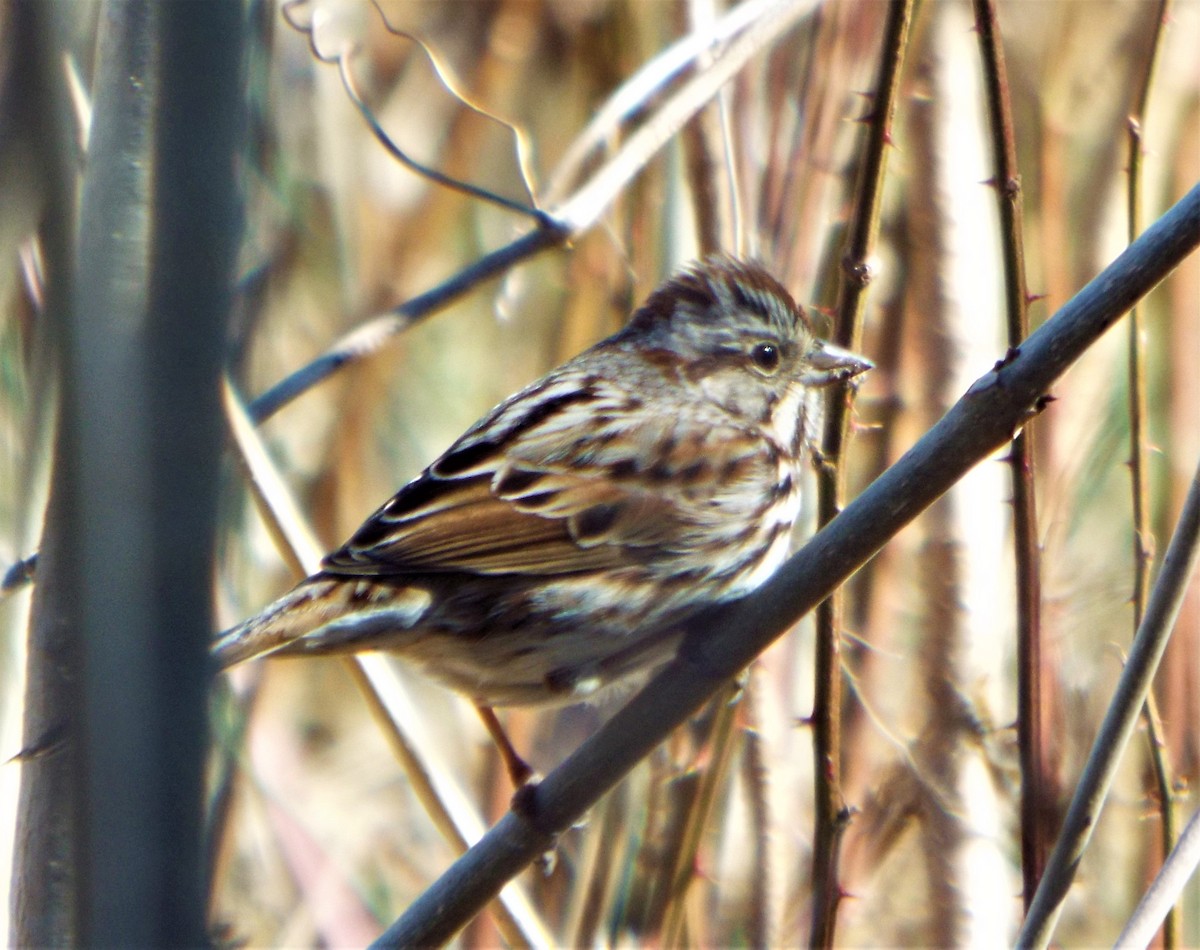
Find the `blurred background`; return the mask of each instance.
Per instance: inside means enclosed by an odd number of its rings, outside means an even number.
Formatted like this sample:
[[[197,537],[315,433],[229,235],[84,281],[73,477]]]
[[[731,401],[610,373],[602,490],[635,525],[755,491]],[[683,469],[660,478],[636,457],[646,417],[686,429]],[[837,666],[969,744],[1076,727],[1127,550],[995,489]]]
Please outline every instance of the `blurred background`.
[[[247,203],[242,292],[229,332],[229,372],[250,399],[320,354],[345,333],[453,276],[531,228],[529,218],[430,182],[391,157],[357,111],[333,59],[339,55],[380,126],[414,160],[508,198],[559,208],[670,92],[641,86],[624,122],[606,125],[589,160],[565,172],[570,146],[623,82],[687,33],[708,28],[726,9],[717,3],[580,0],[367,3],[320,0],[288,7],[249,3],[251,132],[242,170]],[[752,57],[716,102],[664,145],[589,227],[464,295],[280,410],[259,432],[324,549],[329,550],[493,404],[613,330],[674,267],[714,247],[759,257],[802,301],[832,312],[888,8],[878,0],[813,3],[794,29]],[[1021,915],[1010,469],[990,460],[899,537],[847,587],[844,639],[843,797],[853,814],[841,842],[838,943],[850,946],[1010,943]],[[811,911],[813,631],[806,620],[764,654],[744,682],[653,755],[518,883],[536,910],[516,926],[526,941],[567,945],[806,943]],[[256,946],[351,945],[376,937],[456,856],[420,804],[357,680],[339,660],[250,663],[224,680],[214,705],[213,787],[226,795],[214,821],[212,921],[224,939]],[[847,458],[851,495],[904,452],[1005,350],[1001,249],[977,34],[968,2],[919,3],[901,79],[861,350],[878,364],[859,392]],[[1046,320],[1127,243],[1128,122],[1146,78],[1161,8],[1148,0],[1005,0],[999,4],[1020,163],[1031,324]],[[1032,428],[1042,569],[1047,756],[1064,809],[1133,635],[1128,332],[1122,323],[1069,372]],[[0,344],[0,567],[35,549],[44,499],[47,420],[37,401],[25,208],[36,174],[3,200]],[[1200,450],[1200,268],[1192,258],[1144,303],[1150,527],[1164,548]],[[1056,933],[1066,947],[1111,942],[1157,866],[1159,809],[1144,735],[1134,742]],[[1145,224],[1200,180],[1200,2],[1171,2],[1142,126]],[[414,710],[404,724],[428,769],[487,825],[507,809],[511,788],[468,702],[401,669],[398,687]],[[231,458],[225,481],[215,598],[222,628],[256,611],[295,582]],[[1200,595],[1194,583],[1158,681],[1164,750],[1180,816],[1193,813],[1200,748]],[[603,706],[502,713],[515,744],[539,771],[551,770],[611,711]],[[20,748],[21,647],[29,593],[0,600],[0,760]],[[16,766],[1,767],[0,868],[9,871]],[[86,89],[95,7],[79,5],[77,74]],[[502,936],[487,913],[460,935],[465,946],[494,946]],[[1200,944],[1199,914],[1184,916],[1180,945]]]

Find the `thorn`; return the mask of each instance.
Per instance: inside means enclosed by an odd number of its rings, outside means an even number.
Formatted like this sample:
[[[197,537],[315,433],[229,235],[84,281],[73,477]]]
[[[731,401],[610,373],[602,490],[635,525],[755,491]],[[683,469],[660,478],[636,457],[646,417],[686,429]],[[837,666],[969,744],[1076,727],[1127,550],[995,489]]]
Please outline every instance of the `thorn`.
[[[1048,297],[1048,293],[1044,292],[1040,293],[1026,293],[1026,300],[1027,306],[1045,299]]]
[[[53,725],[45,732],[4,762],[3,764],[11,764],[19,762],[27,762],[47,756],[60,750],[65,745],[68,735],[68,730],[66,721],[61,721]]]
[[[866,287],[877,273],[879,269],[874,266],[871,259],[864,260],[860,259],[855,260],[845,256],[841,262],[841,269],[844,275],[859,287]]]
[[[1024,413],[1025,420],[1031,419],[1041,414],[1046,408],[1052,398],[1048,399],[1044,396],[1040,396],[1035,399],[1033,403]]]
[[[809,716],[797,717],[794,722],[797,727],[804,728],[811,728],[814,724],[814,717],[810,714]]]
[[[6,594],[34,580],[36,573],[39,554],[35,553],[11,566],[4,574],[0,584],[0,594]]]
[[[992,371],[997,373],[1016,359],[1020,354],[1020,346],[1010,346],[1002,357],[994,363]]]
[[[538,810],[536,799],[539,782],[531,781],[518,787],[512,797],[510,804],[511,811],[527,819],[531,819],[536,815]]]
[[[553,874],[558,862],[557,849],[553,848],[542,853],[537,859],[537,863],[544,876],[548,878]]]

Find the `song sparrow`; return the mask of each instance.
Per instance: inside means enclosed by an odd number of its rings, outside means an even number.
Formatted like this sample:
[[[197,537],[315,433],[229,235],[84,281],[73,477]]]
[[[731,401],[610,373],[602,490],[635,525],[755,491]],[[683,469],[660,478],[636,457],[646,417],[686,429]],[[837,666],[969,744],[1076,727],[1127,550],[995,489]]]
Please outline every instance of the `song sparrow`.
[[[865,372],[870,362],[816,339],[809,318],[778,282],[756,264],[714,256],[693,265],[663,283],[633,315],[627,326],[496,407],[375,513],[312,577],[216,642],[213,653],[223,667],[260,654],[311,655],[373,650],[391,651],[483,705],[561,703],[667,660],[677,647],[682,623],[705,606],[744,595],[762,584],[784,560],[800,505],[801,463],[814,436],[823,386]]]

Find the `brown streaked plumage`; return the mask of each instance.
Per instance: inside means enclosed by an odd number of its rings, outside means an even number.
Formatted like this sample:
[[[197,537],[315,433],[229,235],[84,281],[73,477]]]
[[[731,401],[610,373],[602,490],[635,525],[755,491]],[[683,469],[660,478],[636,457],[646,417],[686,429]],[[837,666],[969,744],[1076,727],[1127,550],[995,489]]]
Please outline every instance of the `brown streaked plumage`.
[[[820,387],[862,373],[870,363],[816,340],[807,316],[781,285],[757,265],[715,256],[684,270],[656,289],[624,328],[493,409],[423,472],[374,513],[345,545],[326,559],[320,572],[216,642],[213,650],[222,667],[262,654],[311,655],[376,649],[393,651],[483,705],[565,702],[670,658],[683,622],[705,606],[745,594],[765,581],[784,559],[799,506],[800,467],[818,415]]]

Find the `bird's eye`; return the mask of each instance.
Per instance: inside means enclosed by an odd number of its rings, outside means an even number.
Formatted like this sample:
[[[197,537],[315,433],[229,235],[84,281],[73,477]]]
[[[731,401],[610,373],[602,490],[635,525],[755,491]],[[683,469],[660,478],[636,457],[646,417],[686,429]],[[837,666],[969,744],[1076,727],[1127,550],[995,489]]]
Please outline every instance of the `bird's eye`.
[[[778,368],[780,360],[780,353],[778,348],[775,344],[764,342],[759,342],[752,347],[750,355],[753,362],[760,371],[767,373],[773,372]]]

